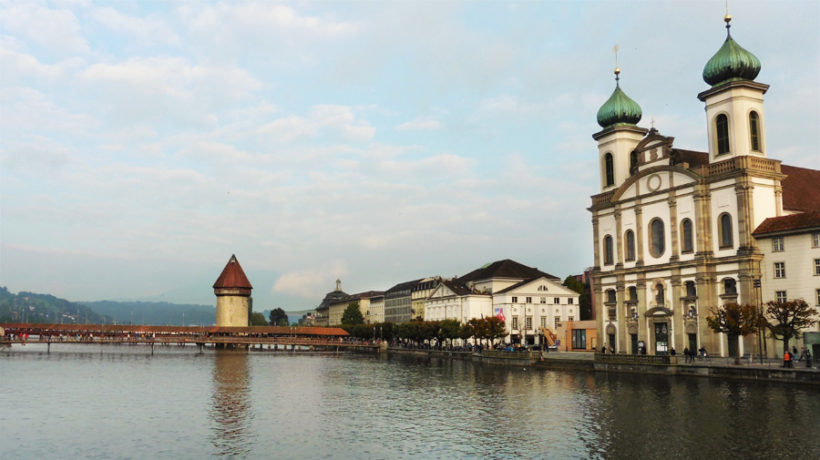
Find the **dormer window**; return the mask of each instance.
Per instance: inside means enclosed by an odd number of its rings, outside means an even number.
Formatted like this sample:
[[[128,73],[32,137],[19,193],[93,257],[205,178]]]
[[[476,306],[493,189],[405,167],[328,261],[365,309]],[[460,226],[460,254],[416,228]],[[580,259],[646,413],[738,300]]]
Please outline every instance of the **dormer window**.
[[[749,116],[750,132],[751,150],[753,151],[760,152],[759,125],[759,118],[758,114],[754,111],[752,111]]]
[[[715,121],[717,144],[717,155],[725,154],[730,152],[728,123],[728,119],[725,114],[721,114],[716,117],[716,121]]]
[[[613,157],[611,153],[607,153],[604,158],[605,165],[605,169],[606,187],[614,185],[614,168]]]

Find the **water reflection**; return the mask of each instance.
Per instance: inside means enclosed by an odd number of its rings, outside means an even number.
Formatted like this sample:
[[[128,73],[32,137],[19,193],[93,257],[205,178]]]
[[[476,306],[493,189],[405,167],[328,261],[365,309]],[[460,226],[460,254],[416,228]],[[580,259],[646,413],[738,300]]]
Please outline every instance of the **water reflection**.
[[[240,456],[249,454],[251,447],[249,429],[252,413],[249,391],[250,382],[248,364],[248,356],[245,351],[223,350],[216,350],[214,358],[213,379],[213,405],[209,412],[213,422],[212,431],[213,435],[212,440],[216,455]]]

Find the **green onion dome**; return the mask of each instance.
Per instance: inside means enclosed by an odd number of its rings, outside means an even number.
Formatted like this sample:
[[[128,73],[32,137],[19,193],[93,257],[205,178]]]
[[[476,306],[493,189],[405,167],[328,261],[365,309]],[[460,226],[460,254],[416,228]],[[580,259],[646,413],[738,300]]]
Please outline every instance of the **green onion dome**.
[[[706,64],[703,71],[703,79],[708,85],[715,86],[726,81],[745,80],[753,80],[759,73],[761,69],[761,64],[757,57],[743,48],[736,42],[732,38],[729,32],[731,17],[728,13],[724,19],[726,23],[727,33],[727,37],[720,49],[717,52]]]
[[[629,124],[633,125],[638,123],[642,116],[642,111],[639,105],[622,91],[618,85],[620,69],[615,68],[616,80],[616,87],[609,99],[601,106],[597,114],[597,122],[601,127],[606,128],[618,124]]]

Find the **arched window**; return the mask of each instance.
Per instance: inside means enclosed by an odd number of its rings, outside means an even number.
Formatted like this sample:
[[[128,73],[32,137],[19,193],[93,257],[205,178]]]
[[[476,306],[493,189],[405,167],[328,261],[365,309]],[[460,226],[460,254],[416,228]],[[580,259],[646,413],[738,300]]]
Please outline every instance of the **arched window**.
[[[733,241],[732,218],[728,213],[724,213],[719,216],[720,244],[719,248],[729,248],[733,247]]]
[[[754,111],[752,111],[749,116],[750,129],[751,151],[761,151],[760,147],[759,132],[759,118],[758,114]]]
[[[656,286],[656,298],[655,298],[657,306],[663,306],[665,302],[665,295],[664,288],[663,284],[659,283]]]
[[[604,238],[604,265],[613,265],[613,241],[611,235],[606,235]]]
[[[736,285],[736,281],[732,278],[726,278],[723,280],[724,294],[729,295],[736,295],[737,293]]]
[[[624,237],[625,245],[625,261],[635,261],[635,241],[634,232],[631,230],[627,230]]]
[[[632,302],[636,302],[638,301],[638,297],[637,290],[636,286],[630,286],[628,289],[629,296],[629,300]]]
[[[633,150],[630,154],[630,173],[633,174],[637,172],[638,160],[638,152],[634,151]]]
[[[653,257],[661,257],[665,251],[665,230],[663,220],[656,218],[649,223],[650,247],[650,252]]]
[[[616,291],[612,289],[610,289],[606,291],[607,297],[606,303],[610,303],[613,304],[617,302],[616,299]]]
[[[716,117],[716,120],[717,153],[722,154],[729,153],[730,149],[729,141],[728,120],[727,116],[725,114],[721,114]]]
[[[695,282],[693,281],[686,281],[685,283],[686,297],[695,297],[697,296]]]
[[[613,157],[611,153],[607,153],[604,158],[605,164],[606,186],[610,186],[614,185],[614,170]]]
[[[693,241],[692,222],[689,218],[684,218],[681,223],[681,252],[685,253],[689,253],[693,252]]]

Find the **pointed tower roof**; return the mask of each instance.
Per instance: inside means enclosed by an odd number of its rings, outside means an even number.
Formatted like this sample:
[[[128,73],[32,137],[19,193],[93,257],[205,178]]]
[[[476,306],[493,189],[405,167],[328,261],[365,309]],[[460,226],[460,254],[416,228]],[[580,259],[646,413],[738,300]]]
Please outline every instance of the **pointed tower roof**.
[[[755,55],[741,47],[738,43],[734,41],[730,34],[730,22],[732,17],[727,13],[724,19],[726,23],[727,36],[722,46],[712,58],[706,64],[703,71],[703,77],[704,81],[713,87],[717,85],[728,81],[745,80],[753,80],[759,73],[761,69],[761,63]]]
[[[247,289],[249,290],[253,288],[245,274],[235,255],[233,254],[213,286],[214,289]]]
[[[616,67],[614,73],[615,73],[616,87],[609,99],[601,106],[597,114],[597,122],[603,128],[607,128],[614,125],[621,124],[635,125],[639,122],[642,116],[642,111],[639,105],[622,91],[619,86],[619,77],[620,69]]]

